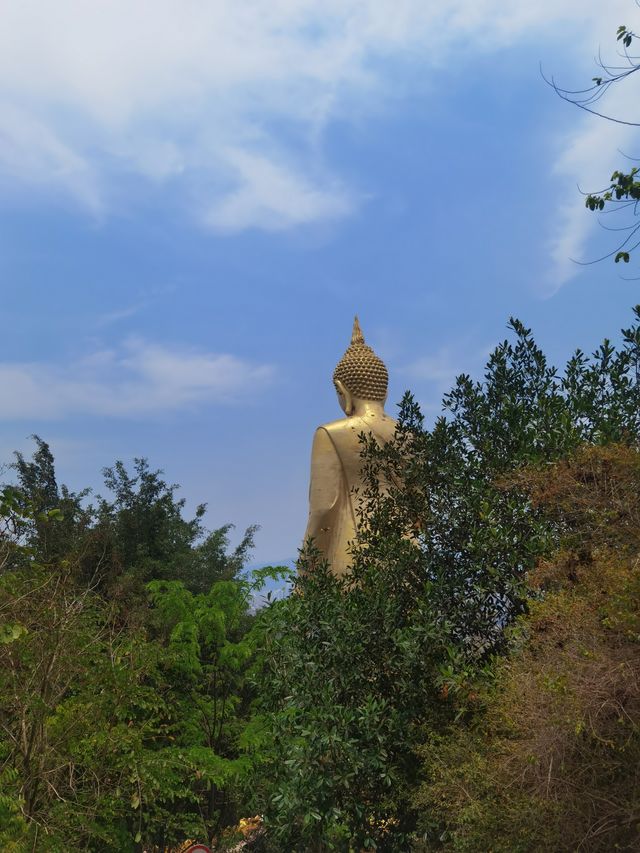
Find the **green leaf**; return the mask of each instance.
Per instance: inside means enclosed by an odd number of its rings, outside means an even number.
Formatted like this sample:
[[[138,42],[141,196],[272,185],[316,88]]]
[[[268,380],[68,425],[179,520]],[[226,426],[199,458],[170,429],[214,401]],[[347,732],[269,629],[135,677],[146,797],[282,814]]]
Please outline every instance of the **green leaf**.
[[[18,623],[8,624],[0,625],[0,644],[5,644],[12,643],[28,633],[28,631],[26,627]]]

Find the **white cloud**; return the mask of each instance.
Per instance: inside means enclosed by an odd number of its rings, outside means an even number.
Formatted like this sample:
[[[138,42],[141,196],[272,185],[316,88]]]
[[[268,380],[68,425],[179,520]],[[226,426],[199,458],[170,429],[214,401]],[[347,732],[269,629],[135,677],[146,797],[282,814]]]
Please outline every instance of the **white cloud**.
[[[482,379],[483,371],[490,349],[486,349],[468,353],[466,358],[448,348],[442,348],[434,358],[420,358],[397,371],[401,375],[407,376],[407,386],[425,419],[432,424],[442,416],[449,418],[450,414],[443,406],[443,398],[454,389],[456,378],[462,374],[468,374],[474,382]]]
[[[62,189],[95,215],[101,213],[103,207],[98,177],[88,159],[75,151],[59,138],[55,130],[36,117],[9,104],[0,102],[0,176],[33,186]]]
[[[412,361],[395,369],[399,376],[406,377],[410,384],[411,389],[415,394],[423,412],[437,415],[442,412],[442,396],[453,388],[457,377],[464,372],[476,378],[482,375],[482,369],[492,348],[474,346],[466,339],[451,344],[443,345],[429,355],[420,355]]]
[[[136,301],[111,311],[106,312],[96,317],[94,322],[96,327],[101,328],[109,326],[130,318],[139,314],[157,301],[165,295],[174,291],[174,285],[165,285],[160,287],[145,288],[140,292]]]
[[[130,318],[138,314],[145,306],[146,302],[140,302],[126,307],[102,314],[96,320],[96,326],[103,327],[111,325]]]
[[[440,386],[449,386],[461,371],[459,367],[460,353],[447,346],[441,348],[432,355],[419,357],[414,361],[400,369],[400,373],[415,380],[432,382]]]
[[[42,363],[0,363],[0,397],[3,401],[0,419],[58,419],[80,414],[127,418],[143,416],[157,412],[178,410],[193,404],[210,402],[221,403],[232,402],[248,392],[262,388],[272,380],[275,371],[270,365],[254,365],[232,355],[205,353],[168,347],[133,338],[116,349],[97,350],[73,364],[53,365]]]
[[[252,227],[275,231],[313,222],[340,218],[350,213],[354,205],[352,197],[334,182],[322,188],[313,185],[304,176],[294,173],[284,165],[279,165],[262,156],[239,150],[228,151],[227,160],[236,173],[239,184],[230,193],[214,203],[204,215],[205,222],[216,230],[232,232]]]
[[[588,10],[580,0],[509,0],[323,0],[135,0],[110,0],[104,3],[64,0],[51,4],[35,0],[3,0],[0,36],[0,127],[6,138],[0,145],[0,174],[58,191],[64,190],[94,213],[111,203],[105,191],[132,171],[152,181],[175,181],[211,227],[231,231],[249,227],[277,230],[349,215],[361,200],[322,164],[318,141],[329,121],[380,108],[396,87],[392,67],[420,64],[423,72],[460,54],[461,44],[467,57],[570,25],[573,42],[586,33],[585,48],[591,50],[593,32],[620,7],[623,0]]]
[[[594,261],[597,253],[586,244],[601,220],[610,227],[623,226],[623,221],[614,221],[588,211],[580,201],[576,186],[589,193],[605,190],[614,169],[629,165],[621,152],[632,148],[638,129],[588,115],[580,118],[575,129],[559,141],[561,152],[554,165],[554,171],[560,180],[560,194],[569,200],[561,203],[555,218],[554,228],[556,233],[551,243],[550,252],[553,267],[546,294],[551,295],[581,270],[577,262]],[[629,89],[611,89],[611,96],[599,106],[606,105],[607,114],[623,117],[629,112]],[[609,251],[623,239],[625,234],[610,234]]]

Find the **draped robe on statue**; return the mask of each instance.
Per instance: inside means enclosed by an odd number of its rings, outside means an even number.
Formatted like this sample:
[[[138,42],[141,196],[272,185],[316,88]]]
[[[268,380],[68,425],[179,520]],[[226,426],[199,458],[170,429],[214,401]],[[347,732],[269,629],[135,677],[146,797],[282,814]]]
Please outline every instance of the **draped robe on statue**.
[[[304,542],[311,537],[315,545],[328,561],[332,572],[337,575],[343,575],[350,564],[349,545],[357,538],[359,496],[363,490],[362,466],[360,434],[373,435],[381,446],[393,437],[396,425],[395,421],[385,414],[379,415],[352,416],[320,426],[314,436],[309,497],[311,509]]]

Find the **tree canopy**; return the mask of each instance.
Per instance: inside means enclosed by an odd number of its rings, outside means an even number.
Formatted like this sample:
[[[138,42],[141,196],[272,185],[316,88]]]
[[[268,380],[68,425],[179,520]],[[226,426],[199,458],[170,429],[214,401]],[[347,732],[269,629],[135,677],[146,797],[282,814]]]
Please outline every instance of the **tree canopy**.
[[[61,487],[50,447],[36,436],[33,456],[16,455],[15,482],[0,489],[0,848],[15,853],[36,849],[166,853],[191,840],[206,841],[218,850],[237,849],[239,831],[255,825],[253,849],[267,851],[508,851],[637,849],[638,843],[640,720],[638,553],[640,442],[640,309],[639,305],[616,343],[606,339],[590,356],[577,350],[561,372],[551,365],[526,325],[512,318],[508,337],[493,350],[480,380],[462,374],[444,400],[445,413],[429,428],[410,393],[402,401],[395,438],[384,447],[361,437],[366,486],[361,494],[361,535],[353,546],[351,571],[338,579],[309,542],[300,556],[292,594],[253,612],[254,591],[277,570],[244,571],[253,528],[230,550],[228,524],[208,532],[202,506],[189,518],[175,487],[140,458],[129,468],[119,461],[105,471],[106,498]]]

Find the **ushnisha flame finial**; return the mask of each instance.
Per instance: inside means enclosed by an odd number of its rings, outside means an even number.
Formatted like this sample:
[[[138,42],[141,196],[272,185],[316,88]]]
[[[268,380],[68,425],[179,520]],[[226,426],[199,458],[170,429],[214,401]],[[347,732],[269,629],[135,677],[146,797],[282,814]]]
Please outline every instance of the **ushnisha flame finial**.
[[[333,376],[334,382],[341,381],[350,392],[357,398],[381,401],[386,399],[388,383],[388,372],[383,362],[365,342],[357,315],[354,319],[351,342],[335,370]]]
[[[351,342],[351,346],[357,345],[361,345],[365,344],[365,340],[360,326],[358,317],[359,316],[355,315],[354,319]]]

